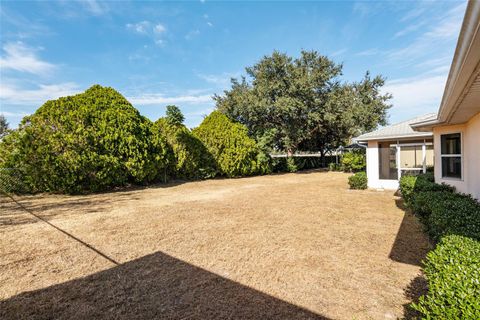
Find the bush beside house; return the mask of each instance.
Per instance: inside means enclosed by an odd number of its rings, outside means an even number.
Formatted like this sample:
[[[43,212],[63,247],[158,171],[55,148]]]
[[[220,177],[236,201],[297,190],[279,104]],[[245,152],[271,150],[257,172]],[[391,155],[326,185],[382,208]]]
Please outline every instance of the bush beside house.
[[[400,181],[400,190],[407,206],[415,213],[424,224],[427,232],[434,241],[439,241],[434,250],[428,254],[424,267],[424,271],[427,278],[429,289],[428,294],[422,297],[417,304],[413,304],[413,308],[420,312],[427,319],[480,319],[480,304],[478,298],[480,294],[480,225],[480,204],[468,195],[456,193],[452,187],[434,183],[432,174],[416,176],[403,176]]]

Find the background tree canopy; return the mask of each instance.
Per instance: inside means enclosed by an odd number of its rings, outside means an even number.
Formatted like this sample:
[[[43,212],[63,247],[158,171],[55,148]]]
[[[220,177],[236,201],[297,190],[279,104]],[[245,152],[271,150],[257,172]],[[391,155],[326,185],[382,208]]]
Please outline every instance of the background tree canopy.
[[[223,94],[214,96],[218,110],[232,119],[244,124],[259,143],[270,150],[282,150],[290,154],[298,150],[319,151],[322,155],[326,152],[348,142],[351,137],[374,129],[379,125],[385,125],[387,113],[390,106],[387,102],[392,96],[388,94],[381,94],[380,89],[384,84],[384,80],[380,75],[372,78],[368,72],[361,81],[352,83],[342,83],[339,78],[343,67],[315,51],[302,51],[300,57],[295,59],[285,54],[276,51],[270,56],[266,56],[253,66],[246,68],[247,77],[232,80],[232,87]]]
[[[9,125],[4,115],[0,114],[0,138],[4,136],[7,132],[9,129]]]

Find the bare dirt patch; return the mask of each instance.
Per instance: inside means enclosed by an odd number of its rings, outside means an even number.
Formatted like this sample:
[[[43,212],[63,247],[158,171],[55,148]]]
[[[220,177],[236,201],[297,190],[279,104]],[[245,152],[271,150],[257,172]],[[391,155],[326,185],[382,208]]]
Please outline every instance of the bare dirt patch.
[[[0,318],[131,318],[206,319],[213,318],[380,319],[401,317],[410,298],[404,291],[419,274],[419,263],[430,247],[416,219],[402,209],[400,201],[392,192],[348,190],[346,173],[313,172],[185,183],[85,196],[63,196],[47,195],[16,198],[24,207],[65,232],[61,232],[31,215],[7,198],[0,198]],[[90,248],[73,238],[83,241]]]

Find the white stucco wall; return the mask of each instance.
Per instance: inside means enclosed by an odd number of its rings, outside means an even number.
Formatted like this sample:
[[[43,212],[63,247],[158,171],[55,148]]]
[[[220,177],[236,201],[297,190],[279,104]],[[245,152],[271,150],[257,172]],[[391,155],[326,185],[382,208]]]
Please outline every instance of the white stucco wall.
[[[382,189],[387,189],[396,190],[398,187],[398,180],[389,180],[379,179],[379,166],[378,145],[378,141],[369,141],[368,146],[366,152],[367,170],[368,186],[369,188]]]
[[[433,131],[434,135],[435,169],[435,179],[437,183],[445,183],[456,187],[457,191],[470,194],[477,199],[480,199],[480,113],[470,119],[467,123],[460,125],[443,126],[435,127]],[[458,132],[462,133],[462,179],[442,178],[441,155],[441,134],[457,133]]]

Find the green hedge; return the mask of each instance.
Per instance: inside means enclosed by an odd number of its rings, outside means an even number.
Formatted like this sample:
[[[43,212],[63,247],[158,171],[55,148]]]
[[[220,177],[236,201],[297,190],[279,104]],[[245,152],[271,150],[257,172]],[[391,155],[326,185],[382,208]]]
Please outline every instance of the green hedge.
[[[223,114],[215,110],[203,120],[199,127],[195,128],[192,132],[195,136],[199,138],[212,155],[221,174],[230,177],[246,176],[266,173],[270,172],[269,159],[261,152],[254,139],[249,137],[247,128],[243,125],[232,121]]]
[[[474,240],[466,237],[451,235],[443,238],[433,251],[428,254],[423,269],[428,281],[428,292],[426,296],[422,296],[417,304],[412,304],[413,308],[421,313],[424,319],[480,319],[480,242]]]
[[[189,129],[179,122],[170,121],[166,118],[161,118],[156,121],[154,126],[155,132],[164,138],[173,152],[174,159],[169,167],[168,175],[179,178],[192,179],[202,179],[214,177],[217,169],[213,157],[208,150],[199,139],[192,134]],[[181,116],[177,113],[177,117]]]
[[[348,182],[350,187],[350,189],[367,189],[368,185],[368,181],[367,176],[365,172],[358,172],[348,178]]]
[[[429,291],[426,296],[421,297],[418,304],[412,304],[413,308],[420,312],[424,319],[480,319],[480,264],[480,204],[469,195],[455,193],[454,188],[446,185],[440,185],[433,182],[433,176],[429,174],[415,177],[411,176],[403,176],[400,181],[400,190],[408,207],[419,217],[432,239],[439,242],[434,251],[429,253],[423,268],[428,282]]]
[[[433,173],[425,173],[427,174],[416,175],[418,176],[408,175],[402,176],[400,180],[399,186],[401,193],[406,205],[408,206],[412,205],[414,201],[414,197],[419,194],[420,191],[441,191],[454,192],[455,190],[454,188],[448,185],[444,184],[438,184],[434,183],[434,178]]]
[[[434,240],[438,240],[443,236],[449,234],[455,234],[469,237],[480,240],[480,204],[469,196],[463,194],[455,193],[452,187],[444,184],[440,185],[432,182],[432,176],[428,174],[416,176],[405,176],[400,179],[400,190],[407,206],[417,215],[424,224],[429,234]]]
[[[48,101],[32,115],[24,118],[19,129],[2,139],[0,150],[0,168],[14,168],[24,179],[24,184],[32,192],[50,192],[73,193],[104,190],[130,183],[146,183],[155,180],[165,167],[168,154],[165,141],[152,133],[152,123],[144,117],[119,93],[113,89],[96,85],[80,94]]]
[[[323,160],[319,157],[305,157],[299,156],[301,157],[295,156],[297,157],[290,157],[288,158],[284,157],[272,158],[271,163],[273,173],[274,172],[293,172],[310,169],[321,168],[323,167]],[[332,160],[328,157],[326,157],[326,160]]]

